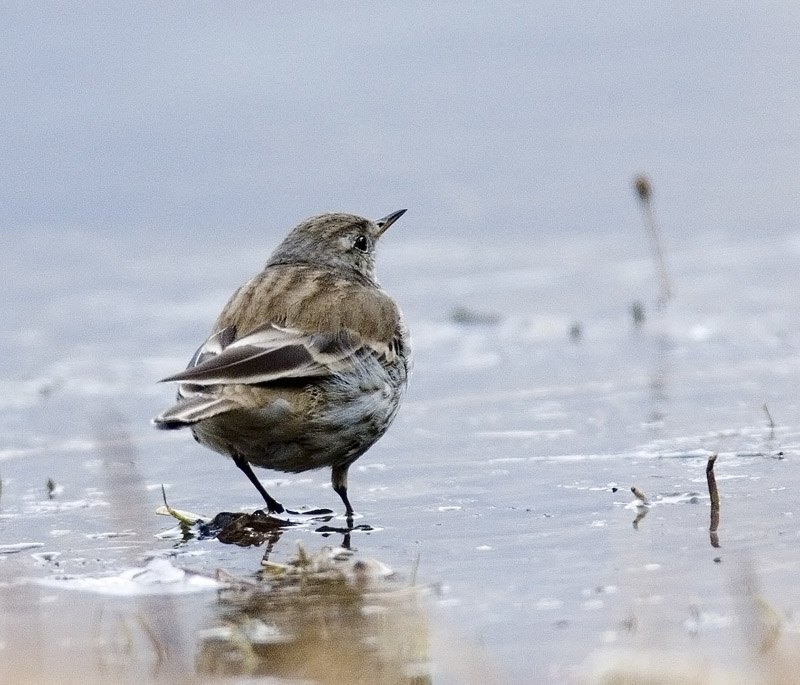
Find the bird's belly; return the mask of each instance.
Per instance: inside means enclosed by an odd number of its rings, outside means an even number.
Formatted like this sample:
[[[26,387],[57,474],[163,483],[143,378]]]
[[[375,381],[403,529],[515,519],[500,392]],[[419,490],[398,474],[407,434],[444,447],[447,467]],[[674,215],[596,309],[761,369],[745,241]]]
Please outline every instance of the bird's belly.
[[[314,400],[309,407],[304,402],[288,403],[279,399],[263,407],[251,407],[229,412],[218,420],[214,418],[201,422],[192,428],[196,439],[208,447],[227,456],[237,454],[256,466],[287,472],[298,472],[353,462],[385,433],[398,410],[405,387],[405,376],[401,379],[385,372],[362,377],[339,378],[315,385]],[[275,403],[284,402],[277,410]]]

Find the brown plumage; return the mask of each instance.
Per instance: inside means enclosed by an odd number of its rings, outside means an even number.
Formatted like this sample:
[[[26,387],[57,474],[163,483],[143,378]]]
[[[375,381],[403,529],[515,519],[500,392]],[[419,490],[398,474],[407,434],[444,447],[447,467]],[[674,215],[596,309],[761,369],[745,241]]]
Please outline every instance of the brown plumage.
[[[160,429],[190,427],[197,441],[233,459],[262,494],[270,512],[282,512],[284,507],[269,495],[253,473],[250,464],[292,473],[331,466],[333,488],[341,497],[348,515],[354,513],[346,492],[348,467],[384,434],[394,418],[404,394],[411,363],[410,339],[398,306],[375,278],[374,247],[381,234],[406,211],[402,210],[375,222],[349,214],[326,214],[308,219],[295,228],[274,251],[264,270],[235,291],[212,328],[212,334],[195,353],[186,370],[163,380],[180,383],[177,403],[153,420]]]

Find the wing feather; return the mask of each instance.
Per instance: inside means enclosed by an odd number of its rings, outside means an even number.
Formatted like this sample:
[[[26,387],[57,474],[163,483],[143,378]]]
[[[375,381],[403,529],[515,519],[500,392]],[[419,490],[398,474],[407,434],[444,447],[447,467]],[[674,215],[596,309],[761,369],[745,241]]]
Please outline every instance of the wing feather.
[[[306,334],[296,330],[268,324],[258,328],[246,335],[222,348],[220,344],[225,342],[225,329],[211,336],[194,355],[189,367],[184,371],[165,378],[162,382],[179,382],[200,385],[251,384],[272,382],[287,378],[308,378],[332,375],[343,369],[347,362],[363,348],[363,343],[355,334],[344,332],[336,334]]]
[[[236,408],[236,403],[229,399],[212,394],[207,395],[197,395],[181,400],[158,416],[153,421],[154,425],[160,429],[168,430],[181,428]]]

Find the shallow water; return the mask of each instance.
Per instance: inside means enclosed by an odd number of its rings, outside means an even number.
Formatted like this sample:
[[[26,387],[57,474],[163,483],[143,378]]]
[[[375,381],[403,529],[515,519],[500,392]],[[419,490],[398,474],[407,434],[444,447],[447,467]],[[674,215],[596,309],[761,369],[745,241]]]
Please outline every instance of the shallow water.
[[[430,658],[435,682],[478,682],[487,671],[500,682],[563,682],[583,678],[582,664],[594,653],[621,646],[674,649],[746,668],[748,615],[739,602],[755,581],[783,621],[781,639],[793,641],[792,613],[798,605],[795,504],[800,435],[794,426],[798,360],[797,307],[787,278],[762,275],[798,272],[796,241],[787,240],[780,254],[749,245],[734,268],[747,291],[727,287],[733,250],[709,253],[703,245],[671,255],[681,296],[661,310],[647,303],[645,323],[635,326],[622,291],[649,288],[652,275],[602,240],[592,246],[553,241],[544,252],[518,244],[511,253],[483,251],[480,259],[443,262],[444,245],[396,240],[383,251],[385,282],[403,304],[414,332],[416,365],[409,396],[393,428],[352,470],[351,494],[359,515],[349,541],[357,559],[374,559],[397,571],[393,579],[376,581],[382,593],[399,593],[413,581],[423,594],[399,612],[425,639],[424,667]],[[255,581],[266,549],[182,537],[169,517],[156,516],[163,483],[170,506],[211,516],[222,510],[251,511],[259,506],[258,494],[232,464],[195,444],[189,435],[154,432],[147,421],[172,395],[152,381],[180,366],[225,296],[222,287],[190,296],[174,278],[158,283],[128,260],[124,246],[108,252],[75,237],[94,277],[85,281],[54,269],[48,275],[67,280],[52,301],[37,304],[39,319],[9,342],[3,358],[27,335],[23,365],[4,368],[9,389],[2,414],[0,593],[7,611],[2,643],[7,654],[32,638],[42,658],[30,661],[33,676],[49,677],[73,665],[74,650],[90,649],[96,660],[79,668],[81,677],[114,671],[120,678],[267,673],[223,639],[210,662],[203,635],[230,623],[228,593],[156,582],[164,600],[121,586],[120,575],[154,557],[211,577],[220,568],[241,581]],[[343,516],[279,530],[268,558],[280,564],[294,558],[298,539],[310,554],[345,541]],[[262,472],[263,482],[280,501],[295,507],[339,507],[325,472],[292,476]],[[720,547],[711,546],[705,466],[710,453],[719,453],[716,472],[721,498]],[[74,326],[84,307],[108,317],[102,335]],[[125,273],[121,306],[99,310],[121,271]],[[457,306],[492,316],[472,325],[452,320]],[[375,641],[375,624],[350,623],[340,629]],[[260,608],[255,619],[272,627],[287,619]],[[227,265],[208,261],[209,280],[223,282]],[[629,490],[641,489],[652,504],[644,509]],[[579,341],[568,335],[573,321],[582,325]],[[281,653],[290,665],[291,640]],[[292,679],[291,667],[273,675]],[[699,262],[703,278],[691,279]],[[403,279],[412,263],[415,279]]]
[[[732,12],[725,2],[697,7],[499,3],[484,11],[446,2],[435,5],[230,9],[173,5],[132,16],[114,9],[52,13],[21,5],[9,20],[2,80],[10,85],[0,202],[3,331],[0,341],[0,681],[5,682],[209,681],[442,683],[613,683],[628,675],[696,682],[789,682],[797,676],[797,584],[800,328],[800,220],[793,197],[798,167],[796,9],[790,2]],[[254,273],[289,226],[310,214],[335,208],[381,216],[407,205],[410,210],[381,242],[379,277],[403,307],[413,334],[416,362],[409,393],[393,427],[351,470],[350,496],[359,515],[348,537],[344,517],[301,518],[248,547],[202,538],[155,511],[164,505],[202,515],[253,512],[262,502],[233,464],[195,444],[188,434],[161,434],[148,423],[173,396],[155,380],[182,368],[234,287]],[[664,307],[631,182],[640,170],[650,173],[675,297]],[[263,483],[286,505],[303,510],[341,506],[325,472],[289,476],[260,471]],[[705,467],[715,452],[720,522],[713,536]]]

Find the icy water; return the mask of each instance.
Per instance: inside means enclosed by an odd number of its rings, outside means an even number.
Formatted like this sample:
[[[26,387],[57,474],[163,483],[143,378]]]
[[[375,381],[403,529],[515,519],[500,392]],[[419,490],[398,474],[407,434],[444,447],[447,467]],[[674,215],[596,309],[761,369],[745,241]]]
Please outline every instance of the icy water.
[[[296,651],[338,665],[333,653],[384,670],[376,682],[591,682],[617,663],[614,650],[636,649],[638,654],[672,650],[718,667],[755,668],[762,622],[747,602],[764,601],[781,650],[796,644],[797,562],[796,488],[800,438],[797,428],[798,306],[792,287],[800,265],[800,241],[790,234],[777,242],[736,245],[701,238],[670,253],[677,296],[665,308],[656,308],[654,268],[639,246],[599,239],[490,246],[419,239],[410,215],[407,238],[398,229],[381,252],[383,281],[403,305],[414,334],[417,364],[407,401],[390,433],[358,462],[352,473],[351,495],[359,515],[349,541],[354,552],[324,592],[308,594],[262,568],[266,544],[248,548],[180,534],[173,519],[157,515],[163,484],[171,507],[211,516],[220,511],[253,511],[260,503],[256,492],[231,463],[195,444],[188,434],[161,434],[147,424],[172,395],[153,381],[182,365],[234,284],[261,264],[247,249],[212,258],[194,249],[187,269],[154,273],[153,264],[178,259],[177,245],[138,251],[134,239],[111,244],[82,235],[26,237],[6,259],[15,288],[6,298],[32,297],[30,311],[12,310],[12,335],[5,339],[0,565],[4,670],[32,678],[192,678],[271,676],[283,681],[356,682],[355,670],[322,677]],[[284,529],[273,537],[269,560],[280,565],[297,560],[299,540],[309,557],[346,543],[341,516]],[[266,486],[288,506],[340,508],[325,472],[287,476],[261,471]],[[714,452],[721,503],[717,542],[712,546],[706,460]],[[326,637],[285,638],[298,626],[325,620]],[[382,569],[359,580],[349,570],[359,560]],[[634,298],[644,305],[645,321],[636,324],[630,311]],[[43,267],[33,276],[24,266],[35,252]],[[629,490],[635,485],[651,502],[644,508]],[[192,273],[203,272],[206,288],[197,290]],[[141,572],[152,558],[165,565]],[[210,580],[223,569],[222,586]]]

